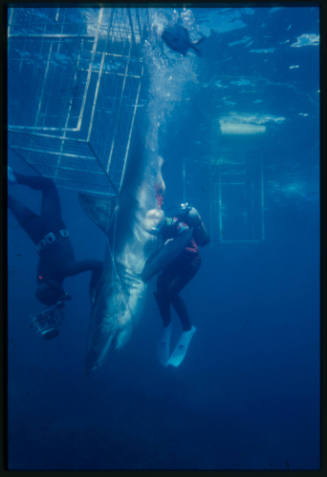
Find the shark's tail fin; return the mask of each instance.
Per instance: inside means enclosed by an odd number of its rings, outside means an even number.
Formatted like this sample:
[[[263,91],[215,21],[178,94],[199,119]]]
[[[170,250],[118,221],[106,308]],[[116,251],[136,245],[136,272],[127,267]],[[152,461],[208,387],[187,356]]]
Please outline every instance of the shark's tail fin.
[[[108,198],[106,197],[93,195],[86,193],[79,193],[79,201],[81,206],[83,210],[90,219],[100,228],[107,234],[111,225],[114,211],[116,204],[116,197],[112,197]]]

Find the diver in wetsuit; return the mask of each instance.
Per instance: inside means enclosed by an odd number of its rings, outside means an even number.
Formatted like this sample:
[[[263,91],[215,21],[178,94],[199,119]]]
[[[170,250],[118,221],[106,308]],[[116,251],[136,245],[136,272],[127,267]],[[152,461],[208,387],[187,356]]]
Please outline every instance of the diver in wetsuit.
[[[186,305],[180,294],[181,290],[186,286],[199,270],[201,263],[201,257],[199,252],[198,245],[203,246],[209,242],[209,237],[198,211],[187,203],[181,205],[180,209],[174,217],[165,217],[154,233],[162,240],[163,245],[157,254],[149,260],[143,272],[143,279],[148,280],[161,269],[157,282],[157,289],[154,293],[164,326],[164,334],[159,346],[159,359],[165,365],[179,366],[184,358],[191,339],[197,328],[191,325]],[[181,322],[183,333],[175,349],[170,357],[171,320],[171,304],[175,310]]]
[[[68,231],[62,218],[60,200],[55,184],[52,180],[41,176],[29,176],[14,172],[8,165],[8,183],[24,185],[42,192],[41,212],[39,216],[8,193],[8,206],[21,226],[29,236],[35,245],[39,258],[37,270],[37,282],[36,297],[43,304],[49,306],[56,305],[69,297],[63,289],[63,282],[65,278],[87,271],[92,271],[90,286],[91,300],[94,289],[102,271],[102,263],[96,260],[75,261],[73,249]]]

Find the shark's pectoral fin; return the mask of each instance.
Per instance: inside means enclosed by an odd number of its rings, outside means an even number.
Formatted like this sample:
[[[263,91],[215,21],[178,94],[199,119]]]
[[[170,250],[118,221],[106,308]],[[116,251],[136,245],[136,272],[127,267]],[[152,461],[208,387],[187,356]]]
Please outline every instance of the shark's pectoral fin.
[[[88,217],[100,228],[107,234],[111,225],[113,214],[117,201],[117,197],[110,198],[92,195],[87,193],[80,193],[78,194],[81,207]]]

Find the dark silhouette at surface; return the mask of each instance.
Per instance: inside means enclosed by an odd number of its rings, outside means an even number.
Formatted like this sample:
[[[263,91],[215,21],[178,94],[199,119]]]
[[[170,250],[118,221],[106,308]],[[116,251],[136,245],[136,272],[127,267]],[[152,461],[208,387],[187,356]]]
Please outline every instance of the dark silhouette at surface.
[[[198,56],[201,56],[200,50],[196,47],[205,39],[203,38],[195,42],[190,41],[189,31],[181,25],[177,24],[171,24],[166,27],[163,31],[161,37],[168,47],[175,51],[180,53],[184,56],[186,55],[189,49],[193,49]]]

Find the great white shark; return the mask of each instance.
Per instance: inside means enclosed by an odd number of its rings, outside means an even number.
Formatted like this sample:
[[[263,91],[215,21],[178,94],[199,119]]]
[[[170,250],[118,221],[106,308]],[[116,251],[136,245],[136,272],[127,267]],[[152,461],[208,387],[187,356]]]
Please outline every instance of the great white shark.
[[[139,108],[136,114],[135,125],[125,171],[119,192],[115,198],[111,199],[80,193],[80,202],[85,212],[103,231],[108,239],[102,274],[91,300],[91,312],[89,336],[86,361],[86,372],[89,373],[102,365],[109,351],[120,348],[126,344],[141,315],[146,294],[148,280],[164,263],[162,256],[156,261],[160,246],[160,240],[153,234],[153,230],[163,218],[162,203],[165,185],[162,173],[163,160],[159,154],[159,130],[161,141],[165,130],[164,126],[172,111],[174,101],[179,101],[186,82],[184,65],[170,65],[161,60],[158,35],[150,33],[149,41],[145,41],[143,47],[144,66],[146,71],[142,81],[142,90],[146,92],[145,108]],[[188,240],[186,233],[176,245],[171,243],[167,250],[171,260]],[[144,266],[150,264],[151,271]]]
[[[157,246],[157,239],[150,230],[159,223],[163,215],[161,207],[161,202],[158,198],[158,189],[163,194],[165,186],[162,174],[162,166],[163,160],[156,152],[146,148],[145,144],[134,145],[127,161],[126,171],[118,196],[111,199],[94,196],[84,193],[79,194],[80,203],[88,216],[100,227],[107,237],[107,245],[102,274],[91,299],[91,312],[88,347],[86,361],[86,374],[92,372],[103,363],[108,351],[120,348],[127,342],[139,318],[144,300],[147,284],[141,279],[141,274],[146,262]]]

